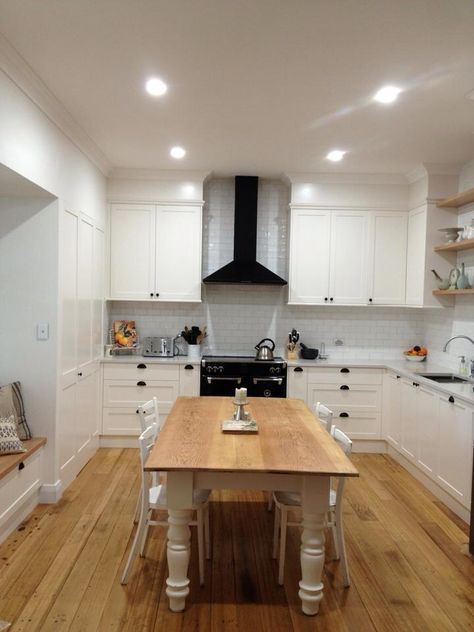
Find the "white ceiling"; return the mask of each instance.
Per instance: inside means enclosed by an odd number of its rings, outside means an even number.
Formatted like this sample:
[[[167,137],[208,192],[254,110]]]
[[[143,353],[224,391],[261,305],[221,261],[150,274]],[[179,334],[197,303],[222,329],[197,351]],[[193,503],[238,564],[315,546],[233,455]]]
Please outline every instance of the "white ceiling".
[[[347,172],[406,173],[421,163],[462,163],[474,158],[474,101],[464,98],[474,87],[474,1],[468,0],[159,0],[0,0],[0,30],[116,167],[128,168],[209,170],[222,175],[237,173],[275,175],[285,172]],[[396,105],[382,107],[370,101],[374,91],[389,82],[405,89]],[[163,99],[155,100],[144,93],[143,83],[149,75],[160,75],[170,86]],[[336,165],[323,160],[328,150],[335,148],[348,149],[346,160]],[[189,150],[185,160],[175,162],[167,153],[177,143]]]

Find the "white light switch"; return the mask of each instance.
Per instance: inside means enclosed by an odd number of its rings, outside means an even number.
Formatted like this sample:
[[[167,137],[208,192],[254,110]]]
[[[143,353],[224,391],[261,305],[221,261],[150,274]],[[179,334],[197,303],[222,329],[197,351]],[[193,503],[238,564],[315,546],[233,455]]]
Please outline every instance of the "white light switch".
[[[36,334],[37,340],[48,340],[49,338],[49,323],[38,323],[36,327]]]

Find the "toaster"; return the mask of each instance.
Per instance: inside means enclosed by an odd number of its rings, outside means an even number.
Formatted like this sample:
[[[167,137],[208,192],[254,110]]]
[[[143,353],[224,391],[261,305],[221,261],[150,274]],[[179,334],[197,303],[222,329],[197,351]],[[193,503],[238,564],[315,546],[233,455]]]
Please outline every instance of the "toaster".
[[[145,337],[143,345],[143,356],[150,357],[173,357],[176,353],[177,350],[175,342],[176,338],[169,336],[163,337]]]

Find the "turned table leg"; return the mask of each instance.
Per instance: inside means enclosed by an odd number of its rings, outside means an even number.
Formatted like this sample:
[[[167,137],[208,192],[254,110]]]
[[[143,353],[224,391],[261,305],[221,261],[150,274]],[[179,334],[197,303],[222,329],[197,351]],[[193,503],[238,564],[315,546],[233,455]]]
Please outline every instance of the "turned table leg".
[[[302,611],[308,615],[314,615],[318,613],[320,604],[323,594],[323,587],[322,578],[325,556],[325,540],[324,531],[329,500],[329,477],[317,476],[319,477],[305,477],[302,492],[303,529],[301,537],[300,559],[301,563],[302,578],[299,584],[299,596],[302,601]]]

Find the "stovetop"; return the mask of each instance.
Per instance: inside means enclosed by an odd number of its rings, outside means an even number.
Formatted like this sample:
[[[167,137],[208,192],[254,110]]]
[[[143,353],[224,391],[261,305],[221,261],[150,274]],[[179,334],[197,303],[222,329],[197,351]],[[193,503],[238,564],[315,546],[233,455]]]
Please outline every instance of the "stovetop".
[[[284,358],[278,356],[273,358],[273,360],[258,360],[253,356],[242,356],[220,355],[205,355],[201,357],[203,366],[210,363],[219,363],[221,364],[225,363],[252,364],[282,364],[286,362]]]

